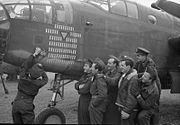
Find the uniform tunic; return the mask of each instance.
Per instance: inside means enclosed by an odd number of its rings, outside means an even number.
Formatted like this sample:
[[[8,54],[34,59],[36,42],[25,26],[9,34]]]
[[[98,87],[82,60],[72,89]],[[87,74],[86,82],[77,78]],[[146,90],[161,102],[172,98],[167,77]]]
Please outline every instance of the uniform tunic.
[[[134,68],[136,69],[139,76],[140,77],[141,77],[143,73],[144,73],[147,67],[152,68],[155,70],[156,76],[156,82],[159,92],[159,96],[161,93],[161,85],[160,81],[156,67],[155,63],[154,62],[151,58],[147,58],[144,62],[138,62],[136,63]]]
[[[32,79],[26,76],[27,74],[24,72],[28,69],[22,69],[20,75],[20,79],[18,85],[18,91],[16,96],[13,102],[12,103],[12,112],[13,122],[16,124],[32,124],[34,121],[35,116],[34,111],[34,107],[35,109],[33,102],[35,97],[38,93],[39,89],[40,88],[45,85],[48,81],[48,78],[45,72],[42,74],[41,79]],[[32,60],[31,55],[28,60],[30,60],[26,62],[24,63],[30,63],[32,62],[28,62],[33,60]],[[26,65],[28,64],[24,64]]]
[[[106,124],[120,124],[120,118],[121,120],[120,114],[118,110],[118,106],[116,105],[115,104],[117,96],[118,90],[118,81],[121,75],[121,73],[119,73],[118,69],[113,69],[112,71],[108,71],[106,74],[106,78],[105,79],[107,84],[108,90],[107,106],[107,107],[104,117],[103,123]]]
[[[79,91],[78,92],[80,95],[78,105],[78,124],[90,124],[90,118],[88,109],[91,98],[90,90],[91,80],[92,74],[88,74],[86,73],[80,78],[79,82],[75,83],[75,89]],[[85,85],[81,88],[79,88],[80,85]]]
[[[102,124],[103,120],[103,115],[106,109],[107,97],[107,85],[105,81],[102,77],[98,77],[96,74],[93,78],[93,82],[90,88],[90,92],[92,96],[92,99],[91,99],[89,107],[90,119],[91,124]]]

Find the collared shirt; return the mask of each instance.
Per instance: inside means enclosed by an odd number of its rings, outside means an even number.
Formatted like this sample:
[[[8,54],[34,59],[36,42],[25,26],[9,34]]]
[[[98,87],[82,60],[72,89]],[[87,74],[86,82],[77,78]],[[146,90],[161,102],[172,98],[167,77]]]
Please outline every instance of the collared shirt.
[[[118,83],[118,88],[119,88],[123,79],[126,75],[126,73],[124,73],[121,77]]]

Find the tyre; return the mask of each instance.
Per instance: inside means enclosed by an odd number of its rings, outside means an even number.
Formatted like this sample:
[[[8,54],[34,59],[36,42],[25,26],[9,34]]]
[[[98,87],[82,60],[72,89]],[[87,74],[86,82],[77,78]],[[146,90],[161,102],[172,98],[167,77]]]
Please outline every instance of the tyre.
[[[35,119],[34,123],[37,124],[62,124],[66,123],[66,120],[64,115],[59,109],[52,107],[48,107],[48,108],[44,110],[40,113],[38,115]]]

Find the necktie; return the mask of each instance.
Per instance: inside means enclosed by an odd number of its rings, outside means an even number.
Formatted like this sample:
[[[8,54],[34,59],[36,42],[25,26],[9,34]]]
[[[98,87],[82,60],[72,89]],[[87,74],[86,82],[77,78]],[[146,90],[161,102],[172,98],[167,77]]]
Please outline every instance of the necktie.
[[[127,74],[123,74],[120,79],[118,83],[118,89],[120,87],[122,80],[125,76]]]

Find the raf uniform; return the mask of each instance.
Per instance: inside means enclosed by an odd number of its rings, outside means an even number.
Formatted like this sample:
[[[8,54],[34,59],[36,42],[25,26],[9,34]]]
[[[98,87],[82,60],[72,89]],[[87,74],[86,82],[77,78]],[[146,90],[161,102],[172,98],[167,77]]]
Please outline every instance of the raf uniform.
[[[103,120],[103,116],[106,109],[107,89],[107,85],[104,79],[105,78],[99,77],[98,78],[98,74],[102,71],[98,71],[98,73],[94,74],[94,76],[92,78],[92,84],[90,88],[90,92],[92,96],[92,99],[91,99],[89,107],[90,119],[91,124],[102,124]],[[99,66],[99,68],[104,69],[105,65],[103,61],[98,58],[96,60],[95,58],[94,64],[95,62],[96,66]]]
[[[90,86],[92,82],[91,80],[92,76],[92,74],[91,73],[87,73],[85,72],[84,74],[76,84],[75,82],[75,88],[78,92],[80,95],[78,105],[78,124],[90,124],[90,118],[88,109],[91,98],[90,90]],[[93,63],[89,60],[88,62],[85,62],[85,64],[89,64],[90,68],[92,64]],[[85,85],[81,88],[79,86],[81,85]]]
[[[159,105],[161,90],[161,85],[160,81],[156,67],[155,63],[154,62],[151,58],[147,57],[150,52],[150,51],[147,50],[147,49],[140,47],[139,46],[136,50],[136,54],[138,54],[146,56],[146,60],[145,58],[144,62],[139,61],[137,62],[136,63],[134,68],[137,70],[138,75],[139,79],[147,69],[147,68],[151,68],[155,70],[155,74],[156,78],[155,77],[156,81],[155,79],[157,85],[159,94],[158,93],[159,97],[159,100],[158,98],[157,102]],[[159,114],[157,113],[158,114],[154,114],[157,116],[153,116],[153,120],[154,124],[158,122],[159,120],[158,121]]]
[[[121,118],[118,110],[118,106],[115,104],[118,92],[118,82],[121,75],[121,74],[118,68],[118,64],[115,68],[109,71],[107,71],[104,77],[105,80],[107,84],[108,89],[107,98],[107,107],[106,111],[104,115],[104,118],[103,123],[106,124],[120,124],[120,120]],[[112,58],[118,62],[120,62],[118,61],[120,60],[115,57],[111,56],[111,58]]]
[[[22,69],[20,74],[20,78],[18,86],[18,91],[16,96],[13,102],[12,103],[12,112],[13,122],[16,124],[33,124],[35,116],[34,111],[35,106],[34,106],[33,102],[35,97],[38,93],[39,89],[43,86],[48,82],[48,78],[41,64],[37,63],[38,64],[35,64],[31,67],[27,67],[31,69],[27,70],[29,69]],[[29,64],[33,64],[33,59],[31,55],[28,60],[30,60],[25,62],[27,64],[23,64],[24,66]],[[24,71],[28,71],[28,73],[26,72]]]
[[[134,68],[137,70],[138,76],[139,77],[143,76],[142,75],[145,71],[147,67],[150,67],[155,69],[156,75],[156,83],[158,87],[160,94],[161,92],[161,85],[160,80],[158,76],[158,72],[157,72],[155,63],[154,62],[151,58],[147,57],[145,61],[143,62],[138,62],[136,63]],[[136,51],[137,54],[148,56],[149,52],[150,53],[147,49],[140,47],[138,47]]]

